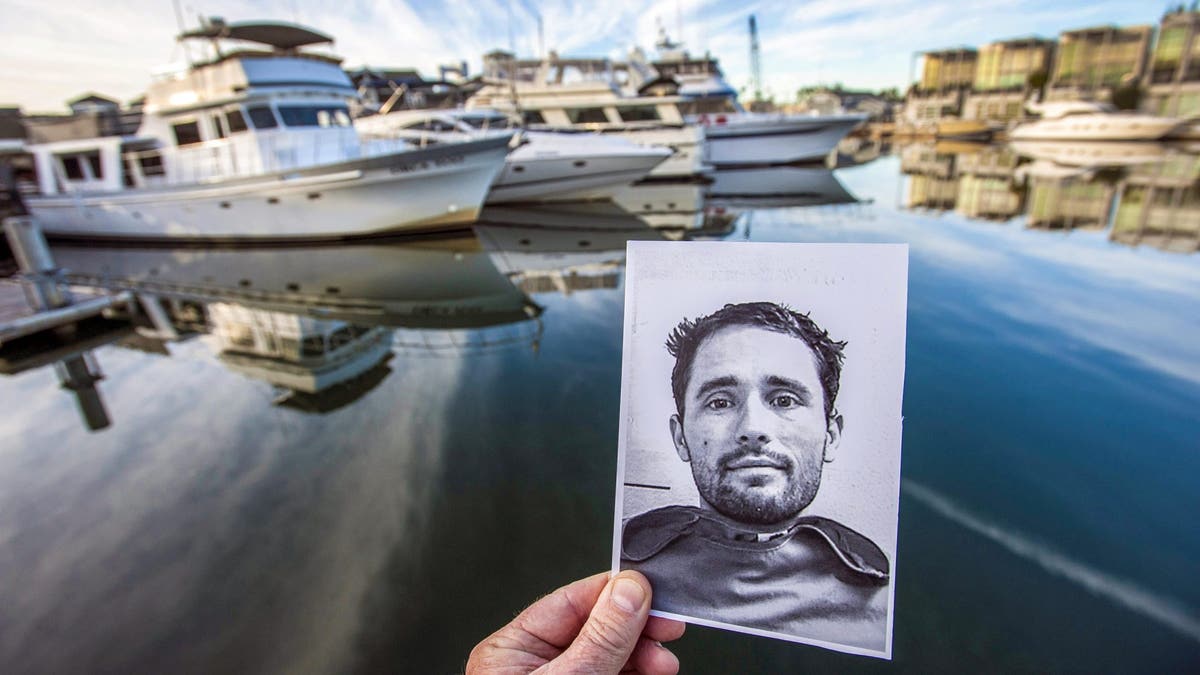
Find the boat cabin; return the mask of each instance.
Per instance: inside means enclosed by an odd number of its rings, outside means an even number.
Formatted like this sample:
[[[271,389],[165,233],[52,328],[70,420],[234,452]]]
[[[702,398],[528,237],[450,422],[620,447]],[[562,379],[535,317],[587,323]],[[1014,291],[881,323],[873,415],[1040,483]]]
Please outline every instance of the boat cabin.
[[[141,125],[133,136],[30,145],[26,148],[35,158],[43,195],[153,187],[237,178],[359,158],[364,152],[352,124],[350,107],[358,95],[337,57],[304,49],[313,45],[332,43],[332,37],[297,25],[281,23],[228,23],[214,18],[200,28],[178,36],[181,41],[205,41],[211,56],[182,71],[159,77],[147,89]]]

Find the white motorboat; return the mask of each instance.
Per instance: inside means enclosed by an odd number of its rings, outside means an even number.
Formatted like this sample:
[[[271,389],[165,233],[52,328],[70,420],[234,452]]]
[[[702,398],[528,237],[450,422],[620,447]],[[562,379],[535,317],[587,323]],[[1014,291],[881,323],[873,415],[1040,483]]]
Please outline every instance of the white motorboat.
[[[675,93],[683,99],[679,106],[686,122],[704,126],[709,163],[717,167],[783,164],[819,161],[826,157],[848,133],[868,119],[864,114],[792,115],[746,112],[738,100],[736,90],[725,81],[717,60],[708,56],[700,58],[692,57],[678,42],[672,42],[662,29],[656,45],[660,58],[648,65],[661,81],[655,86],[662,87],[665,80],[677,83]],[[633,62],[641,61],[641,52],[636,51],[630,56]],[[636,67],[632,72],[643,72]]]
[[[505,52],[493,52],[484,56],[484,86],[466,102],[467,109],[493,109],[519,116],[530,130],[582,130],[621,136],[641,145],[669,147],[674,153],[650,172],[653,178],[678,178],[705,175],[713,170],[706,157],[703,127],[686,123],[678,107],[683,98],[671,95],[641,95],[622,90],[614,78],[631,81],[625,64],[614,64],[607,59],[563,59],[551,52],[547,59],[519,60]],[[639,81],[650,76],[645,72],[631,79]]]
[[[828,155],[842,138],[866,119],[866,115],[771,115],[746,112],[738,102],[736,91],[725,82],[715,59],[694,59],[663,36],[658,45],[662,59],[648,63],[639,49],[634,51],[626,63],[600,58],[563,59],[552,52],[546,59],[520,60],[502,51],[485,55],[484,81],[489,83],[467,102],[468,106],[492,107],[521,113],[528,124],[581,128],[628,135],[640,142],[662,142],[677,150],[677,156],[651,173],[654,178],[707,175],[709,166],[765,165],[817,161]]]
[[[1041,117],[1035,120],[1017,125],[1009,134],[1011,139],[1026,141],[1042,140],[1083,141],[1154,141],[1166,136],[1184,123],[1180,119],[1130,112],[1119,112],[1111,104],[1080,101],[1063,101],[1042,103],[1031,102],[1026,104],[1027,110]]]
[[[742,112],[742,113],[688,116],[705,127],[710,163],[717,167],[787,164],[822,161],[849,132],[866,120],[866,116],[854,114],[809,116],[805,115],[783,115]]]
[[[493,184],[486,201],[490,204],[539,201],[610,200],[620,187],[638,180],[672,155],[672,150],[658,146],[642,146],[622,137],[578,132],[522,131],[518,145],[509,154],[504,168]],[[405,138],[423,146],[430,142],[459,141],[501,133],[510,133],[510,118],[502,113],[483,110],[410,110],[358,118],[354,124],[363,137]]]
[[[302,48],[332,42],[331,37],[297,25],[278,23],[226,23],[215,19],[179,38],[211,42],[214,58],[152,83],[147,92],[142,123],[136,137],[110,137],[28,145],[37,169],[40,194],[28,198],[28,206],[49,235],[88,237],[226,240],[328,239],[461,224],[474,221],[490,186],[503,167],[511,136],[505,135],[419,148],[405,141],[360,140],[351,123],[348,106],[357,94],[336,58]],[[248,42],[268,49],[222,51],[225,45]]]

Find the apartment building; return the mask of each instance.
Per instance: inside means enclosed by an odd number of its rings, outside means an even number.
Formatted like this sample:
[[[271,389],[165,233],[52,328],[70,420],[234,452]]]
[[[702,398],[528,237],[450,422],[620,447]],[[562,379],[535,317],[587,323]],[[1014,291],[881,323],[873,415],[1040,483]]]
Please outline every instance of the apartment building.
[[[1143,79],[1144,93],[1139,107],[1143,112],[1172,117],[1190,117],[1200,115],[1200,35],[1200,12],[1190,11],[1175,11],[1165,15],[1160,22],[1157,39],[1150,62]]]
[[[1141,25],[1128,27],[1102,26],[1066,31],[1060,33],[1046,96],[1046,100],[1085,100],[1114,101],[1114,95],[1121,90],[1138,85],[1146,72],[1149,61],[1151,40],[1154,32],[1152,25]]]
[[[1024,104],[1036,90],[1046,83],[1052,63],[1055,41],[1034,37],[1027,37],[994,42],[979,49],[973,84],[964,104],[963,118],[1005,124],[1020,120],[1024,115]]]
[[[921,79],[906,97],[905,114],[910,121],[917,123],[936,120],[948,117],[956,118],[961,115],[965,94],[974,81],[978,52],[972,48],[957,48],[923,53]]]

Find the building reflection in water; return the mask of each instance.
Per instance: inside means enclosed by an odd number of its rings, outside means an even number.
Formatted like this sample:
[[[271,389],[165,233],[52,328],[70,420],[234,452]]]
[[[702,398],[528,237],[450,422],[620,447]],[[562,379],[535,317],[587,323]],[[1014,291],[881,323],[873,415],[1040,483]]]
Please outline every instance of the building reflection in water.
[[[907,177],[905,208],[955,212],[974,220],[1006,221],[1023,216],[1026,228],[1043,230],[1087,230],[1108,231],[1110,241],[1131,246],[1147,245],[1168,251],[1189,253],[1200,250],[1200,156],[1187,147],[1148,143],[1029,142],[998,145],[959,143],[915,144],[901,148],[901,170]]]

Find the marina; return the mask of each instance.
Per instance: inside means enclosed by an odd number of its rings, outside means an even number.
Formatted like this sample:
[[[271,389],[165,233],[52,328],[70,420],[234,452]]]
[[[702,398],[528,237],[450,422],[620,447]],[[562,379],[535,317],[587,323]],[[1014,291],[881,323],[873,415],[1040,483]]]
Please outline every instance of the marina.
[[[70,115],[18,114],[23,137],[0,146],[6,243],[0,303],[0,669],[4,673],[99,672],[461,673],[474,645],[554,588],[605,569],[611,560],[628,244],[634,242],[906,243],[910,248],[900,507],[890,662],[694,625],[671,647],[686,672],[1186,672],[1200,662],[1200,587],[1188,582],[1200,553],[1197,433],[1200,375],[1200,149],[1190,139],[1190,52],[1160,49],[1155,36],[1200,35],[1200,12],[1165,13],[1158,28],[1064,29],[1056,40],[1027,37],[914,53],[910,89],[878,97],[836,85],[771,102],[758,72],[760,22],[750,21],[751,60],[720,50],[728,42],[653,19],[653,44],[557,49],[514,39],[423,79],[415,69],[344,62],[354,43],[297,20],[180,19],[176,38],[187,67],[145,73],[150,83],[138,105],[108,108],[102,95],[79,96]],[[1110,45],[1143,48],[1138,77],[1111,78],[1126,54]],[[840,451],[855,453],[864,433],[849,420]],[[1126,106],[1122,87],[1137,80],[1146,107]],[[675,454],[664,418],[661,451]]]

